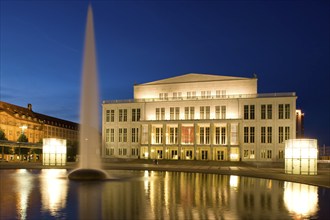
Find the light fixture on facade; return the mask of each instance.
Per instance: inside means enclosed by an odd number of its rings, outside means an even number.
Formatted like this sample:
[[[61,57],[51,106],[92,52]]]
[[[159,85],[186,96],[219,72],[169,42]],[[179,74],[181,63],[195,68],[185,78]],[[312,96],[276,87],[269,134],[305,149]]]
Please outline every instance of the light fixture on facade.
[[[285,173],[290,174],[298,174],[313,175],[317,175],[317,139],[290,139],[285,141]]]

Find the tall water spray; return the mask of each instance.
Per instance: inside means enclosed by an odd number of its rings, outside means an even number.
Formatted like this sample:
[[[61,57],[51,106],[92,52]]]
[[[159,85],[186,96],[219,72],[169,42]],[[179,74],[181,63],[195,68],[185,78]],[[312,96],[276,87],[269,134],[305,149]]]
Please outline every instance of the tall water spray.
[[[94,32],[93,15],[91,4],[89,4],[88,9],[84,49],[82,79],[81,95],[80,116],[80,148],[79,169],[72,171],[69,175],[69,179],[95,179],[104,178],[104,172],[100,170],[101,166],[100,159],[99,122],[98,123],[99,105],[98,82],[97,71],[96,56]]]

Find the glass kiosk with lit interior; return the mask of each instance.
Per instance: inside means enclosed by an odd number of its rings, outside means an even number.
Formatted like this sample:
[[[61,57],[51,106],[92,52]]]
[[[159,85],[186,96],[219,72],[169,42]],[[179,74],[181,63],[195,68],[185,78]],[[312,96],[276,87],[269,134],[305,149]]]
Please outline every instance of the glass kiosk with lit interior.
[[[285,141],[285,173],[289,174],[310,175],[317,175],[317,139],[290,139]]]
[[[66,165],[66,156],[67,152],[66,141],[65,139],[49,138],[44,138],[43,141],[43,165]]]

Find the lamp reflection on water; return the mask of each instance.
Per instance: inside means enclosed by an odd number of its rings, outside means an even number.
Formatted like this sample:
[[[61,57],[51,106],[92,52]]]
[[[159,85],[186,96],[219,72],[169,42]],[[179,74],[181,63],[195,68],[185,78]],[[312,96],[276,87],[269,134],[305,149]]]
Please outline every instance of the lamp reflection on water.
[[[62,209],[66,207],[67,194],[68,190],[67,180],[63,177],[66,177],[67,173],[65,169],[44,169],[42,170],[41,171],[42,177],[40,182],[42,202],[42,209],[51,213],[51,215],[56,216],[56,213]]]
[[[289,182],[285,182],[284,193],[284,202],[288,210],[293,214],[294,214],[294,217],[306,217],[315,215],[318,210],[318,193],[317,188],[318,187],[309,185],[297,183]]]
[[[27,219],[27,211],[29,198],[32,187],[33,178],[31,174],[25,169],[20,169],[16,172],[18,173],[17,190],[18,188],[17,192],[19,192],[17,198],[18,199],[16,207],[17,207],[17,212],[20,213],[20,219]]]

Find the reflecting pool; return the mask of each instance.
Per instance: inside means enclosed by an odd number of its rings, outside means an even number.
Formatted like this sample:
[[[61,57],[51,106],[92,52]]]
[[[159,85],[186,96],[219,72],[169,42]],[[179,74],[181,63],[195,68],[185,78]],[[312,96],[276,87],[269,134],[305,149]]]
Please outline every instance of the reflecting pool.
[[[178,172],[132,171],[107,171],[112,179],[98,182],[79,182],[67,180],[68,171],[64,169],[52,169],[34,170],[18,169],[16,170],[0,170],[0,220],[11,219],[307,219],[326,219],[330,214],[329,208],[330,200],[330,189],[295,183],[264,179],[214,174],[188,173]]]

